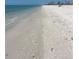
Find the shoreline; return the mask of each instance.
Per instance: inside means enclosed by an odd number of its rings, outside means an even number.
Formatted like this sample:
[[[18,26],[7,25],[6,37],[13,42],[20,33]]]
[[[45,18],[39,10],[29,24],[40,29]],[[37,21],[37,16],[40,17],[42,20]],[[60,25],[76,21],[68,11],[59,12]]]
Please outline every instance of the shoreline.
[[[72,44],[73,44],[72,39],[73,35],[72,34],[72,24],[73,26],[72,22],[73,20],[72,18],[73,14],[72,16],[73,9],[72,11],[72,6],[67,6],[69,7],[65,6],[61,7],[61,8],[57,6],[51,6],[47,5],[49,6],[43,6],[39,8],[38,7],[35,11],[35,8],[33,12],[32,10],[29,15],[27,13],[28,17],[26,15],[27,12],[24,12],[24,14],[18,15],[18,23],[15,23],[11,29],[8,29],[8,31],[6,31],[6,54],[9,56],[6,56],[6,59],[33,59],[33,58],[38,59],[71,59],[73,58],[72,54],[73,56],[72,47],[73,49]]]

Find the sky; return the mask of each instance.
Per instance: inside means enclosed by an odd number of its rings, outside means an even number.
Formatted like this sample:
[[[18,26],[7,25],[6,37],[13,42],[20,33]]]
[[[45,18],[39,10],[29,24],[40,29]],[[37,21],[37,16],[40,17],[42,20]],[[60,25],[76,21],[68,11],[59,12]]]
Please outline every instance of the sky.
[[[54,2],[60,1],[58,0],[5,0],[5,4],[8,5],[41,5],[46,4],[53,1]],[[62,2],[66,0],[60,0]],[[71,0],[71,1],[72,1],[73,0]]]

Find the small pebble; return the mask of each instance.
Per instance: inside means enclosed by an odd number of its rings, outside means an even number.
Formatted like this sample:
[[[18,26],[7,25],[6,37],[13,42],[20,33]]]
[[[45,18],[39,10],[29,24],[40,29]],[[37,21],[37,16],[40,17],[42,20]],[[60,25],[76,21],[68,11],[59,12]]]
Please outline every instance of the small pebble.
[[[71,37],[71,40],[73,40],[73,37]]]
[[[51,50],[52,52],[54,48],[51,48]]]
[[[31,56],[34,58],[35,58],[35,56]]]
[[[8,54],[4,55],[7,56],[8,56]]]

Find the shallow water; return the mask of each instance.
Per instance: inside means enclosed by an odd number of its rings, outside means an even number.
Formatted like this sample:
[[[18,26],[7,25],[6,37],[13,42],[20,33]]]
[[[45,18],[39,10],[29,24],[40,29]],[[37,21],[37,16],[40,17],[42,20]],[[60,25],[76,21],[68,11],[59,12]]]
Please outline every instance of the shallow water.
[[[6,5],[5,10],[5,22],[6,30],[7,30],[13,26],[10,26],[20,21],[21,20],[23,19],[17,19],[22,17],[19,17],[20,16],[22,15],[23,16],[25,13],[27,18],[28,16],[26,15],[30,15],[29,14],[34,12],[31,11],[33,11],[37,8],[41,6],[32,6],[20,5],[19,6],[15,5]]]

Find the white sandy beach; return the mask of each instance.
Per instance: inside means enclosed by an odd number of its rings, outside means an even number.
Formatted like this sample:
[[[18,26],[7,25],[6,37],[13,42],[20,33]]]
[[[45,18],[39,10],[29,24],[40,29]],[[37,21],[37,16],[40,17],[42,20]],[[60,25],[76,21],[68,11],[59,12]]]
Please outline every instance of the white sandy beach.
[[[72,11],[73,7],[70,5],[65,5],[60,7],[53,5],[47,5],[39,7],[38,7],[31,11],[27,13],[27,11],[25,11],[16,15],[15,13],[15,17],[12,18],[14,22],[12,25],[6,25],[10,27],[11,28],[7,29],[6,34],[6,59],[73,59],[72,45],[73,43],[72,29],[73,23],[72,25],[73,18],[72,20],[73,13],[73,9]]]

